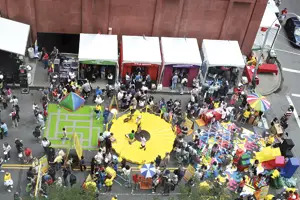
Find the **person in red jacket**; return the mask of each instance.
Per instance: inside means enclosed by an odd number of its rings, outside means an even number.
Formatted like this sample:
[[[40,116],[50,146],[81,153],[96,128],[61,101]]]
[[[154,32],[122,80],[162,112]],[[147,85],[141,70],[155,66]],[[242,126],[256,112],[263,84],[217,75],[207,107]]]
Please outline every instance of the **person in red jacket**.
[[[49,64],[48,65],[49,57],[49,56],[47,52],[44,52],[44,55],[42,59],[44,64],[44,69],[47,69]]]

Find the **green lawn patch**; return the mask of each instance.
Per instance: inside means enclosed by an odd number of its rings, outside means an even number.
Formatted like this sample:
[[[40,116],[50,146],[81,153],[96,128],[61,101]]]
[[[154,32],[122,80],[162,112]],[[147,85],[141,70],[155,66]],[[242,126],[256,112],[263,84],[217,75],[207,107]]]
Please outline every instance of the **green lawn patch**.
[[[49,104],[48,109],[49,118],[50,122],[46,122],[45,136],[49,139],[54,147],[57,146],[57,147],[66,146],[70,144],[70,140],[63,141],[60,139],[62,136],[62,130],[65,126],[68,136],[71,139],[73,132],[78,133],[78,138],[85,140],[81,142],[83,150],[84,149],[92,150],[97,148],[97,140],[99,132],[103,132],[103,122],[102,115],[100,120],[95,120],[94,106],[84,106],[74,112],[71,112],[64,109],[55,104]],[[92,129],[91,134],[90,131],[91,127]],[[91,115],[93,117],[91,120]]]

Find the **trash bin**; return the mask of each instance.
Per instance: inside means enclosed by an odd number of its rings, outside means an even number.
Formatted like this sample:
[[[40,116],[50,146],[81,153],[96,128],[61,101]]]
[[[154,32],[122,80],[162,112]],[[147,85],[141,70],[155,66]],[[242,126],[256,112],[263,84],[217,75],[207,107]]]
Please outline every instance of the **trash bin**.
[[[267,63],[270,64],[275,64],[277,57],[276,52],[274,50],[270,50],[268,54],[268,56],[266,60]]]
[[[30,47],[29,46],[28,51],[29,58],[33,59],[34,57],[34,48]]]

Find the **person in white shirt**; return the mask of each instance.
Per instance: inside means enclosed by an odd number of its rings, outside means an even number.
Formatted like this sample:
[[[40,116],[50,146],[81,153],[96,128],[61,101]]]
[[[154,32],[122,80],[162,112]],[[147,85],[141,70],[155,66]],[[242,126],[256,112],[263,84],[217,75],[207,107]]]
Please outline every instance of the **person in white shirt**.
[[[69,74],[69,76],[70,80],[74,80],[76,77],[76,75],[74,71],[70,71]]]
[[[97,104],[101,105],[104,101],[101,97],[102,96],[98,95],[97,96],[94,102]]]
[[[50,145],[51,145],[50,141],[45,137],[44,137],[41,142],[42,147],[44,148],[44,152],[47,154],[48,154]]]
[[[141,99],[143,100],[139,100],[139,107],[142,108],[144,107],[146,102],[144,101],[146,100]]]
[[[103,156],[101,150],[99,150],[97,154],[94,156],[96,157],[94,157],[97,163],[97,164],[101,164],[103,159]]]
[[[38,105],[34,102],[32,107],[33,109],[33,111],[37,109],[38,109]]]
[[[10,153],[11,147],[6,141],[3,145],[3,150],[4,158],[4,162],[8,162],[6,161],[10,160]]]
[[[186,77],[182,77],[184,78],[181,80],[181,89],[180,93],[181,95],[184,93],[186,86],[187,88],[187,83],[188,81]]]
[[[145,152],[146,148],[146,139],[143,135],[140,139],[141,143],[141,145],[140,149],[144,149]]]
[[[122,170],[123,173],[125,177],[126,181],[126,183],[125,183],[127,187],[131,187],[131,181],[132,183],[131,178],[131,169],[129,165],[126,165]]]
[[[42,129],[45,129],[45,123],[44,118],[42,114],[42,112],[39,112],[38,116],[37,117],[39,123]]]
[[[11,102],[13,107],[17,105],[18,105],[18,100],[16,96],[13,96],[11,100],[10,99],[10,104]]]
[[[102,136],[103,136],[104,139],[111,136],[111,132],[107,131],[104,131]]]
[[[124,95],[124,92],[121,90],[120,89],[117,95],[118,101],[121,101]]]
[[[86,80],[86,81],[82,86],[83,97],[84,96],[86,99],[88,97],[91,91],[91,86],[88,80]]]
[[[126,85],[130,85],[129,84],[131,80],[131,78],[129,74],[127,72],[125,76]]]

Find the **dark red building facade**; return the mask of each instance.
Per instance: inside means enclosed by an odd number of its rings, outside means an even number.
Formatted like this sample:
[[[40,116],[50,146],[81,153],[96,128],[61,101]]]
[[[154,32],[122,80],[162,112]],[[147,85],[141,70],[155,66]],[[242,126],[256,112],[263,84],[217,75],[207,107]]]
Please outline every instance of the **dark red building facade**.
[[[30,24],[31,26],[31,35],[34,40],[39,32],[72,33],[107,33],[108,28],[111,27],[114,34],[123,35],[169,36],[176,37],[197,37],[200,45],[203,39],[222,39],[235,40],[239,41],[242,51],[246,54],[250,52],[264,12],[267,4],[267,0],[0,0],[0,11],[3,16],[10,19]]]

